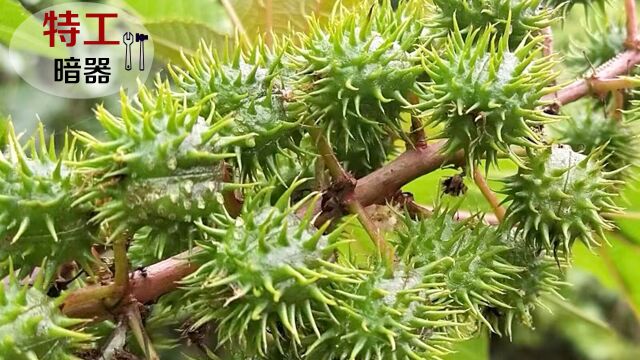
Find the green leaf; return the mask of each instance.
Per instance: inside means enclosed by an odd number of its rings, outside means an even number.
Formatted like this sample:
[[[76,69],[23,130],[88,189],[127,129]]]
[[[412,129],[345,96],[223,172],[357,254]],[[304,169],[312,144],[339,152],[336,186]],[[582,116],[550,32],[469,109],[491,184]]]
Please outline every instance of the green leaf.
[[[13,0],[0,0],[0,43],[10,46],[15,33],[16,38],[13,44],[13,48],[17,50],[22,50],[50,57],[64,56],[67,52],[59,48],[50,48],[48,38],[43,35],[43,27],[21,4]],[[20,26],[20,30],[17,34],[16,31]]]
[[[148,22],[144,24],[151,34],[154,41],[155,55],[175,63],[181,63],[182,61],[180,53],[183,52],[187,55],[193,55],[199,44],[202,41],[213,44],[213,48],[223,48],[226,37],[225,37],[208,26],[194,22],[189,22],[181,20],[166,20],[162,21]]]
[[[141,18],[142,24],[150,32],[155,48],[155,56],[167,60],[180,63],[182,61],[180,55],[181,51],[188,55],[193,53],[202,41],[215,47],[222,47],[227,37],[233,34],[233,28],[218,0],[195,0],[186,2],[170,0],[158,0],[154,1],[138,0],[120,0],[115,2],[128,7]]]
[[[640,247],[627,241],[611,233],[609,240],[613,246],[604,245],[598,249],[597,254],[585,250],[583,246],[576,246],[574,250],[575,267],[588,271],[599,279],[602,284],[615,290],[627,301],[636,317],[640,322],[640,283],[637,270],[637,260],[640,255]]]
[[[315,14],[324,19],[328,18],[337,0],[300,0],[296,1],[286,0],[223,0],[222,2],[230,6],[237,15],[247,34],[251,35],[263,34],[271,32],[275,34],[280,34],[287,33],[290,25],[294,31],[303,31],[307,28],[306,17],[312,14]],[[342,0],[342,5],[349,7],[359,3],[359,1],[353,0]]]
[[[124,0],[124,2],[142,18],[146,22],[173,20],[191,21],[206,25],[215,31],[221,34],[233,34],[233,27],[224,10],[218,0],[197,0],[193,1],[157,0],[153,1],[143,0]]]

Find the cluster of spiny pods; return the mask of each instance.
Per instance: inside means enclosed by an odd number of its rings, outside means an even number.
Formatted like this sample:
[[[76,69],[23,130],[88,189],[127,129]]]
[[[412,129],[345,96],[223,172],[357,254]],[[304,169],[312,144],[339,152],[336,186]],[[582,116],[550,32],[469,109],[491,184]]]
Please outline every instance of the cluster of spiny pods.
[[[206,45],[179,65],[169,67],[170,79],[157,79],[153,87],[141,86],[135,98],[124,96],[119,117],[99,106],[95,113],[104,133],[71,132],[60,151],[42,130],[24,142],[11,128],[0,156],[0,261],[8,274],[0,288],[0,359],[73,359],[78,350],[100,346],[105,340],[96,326],[65,317],[58,309],[65,297],[49,298],[44,294],[61,265],[74,263],[91,275],[95,266],[95,251],[126,237],[130,264],[145,266],[190,249],[197,271],[183,279],[179,289],[155,303],[146,324],[152,340],[152,328],[183,328],[204,333],[208,356],[236,359],[428,359],[446,356],[455,342],[473,337],[485,328],[508,335],[515,320],[531,326],[531,313],[544,294],[556,295],[575,240],[597,247],[612,225],[599,214],[618,210],[612,200],[637,160],[634,111],[617,120],[598,115],[597,107],[583,120],[545,112],[544,96],[557,90],[553,59],[542,54],[541,30],[551,24],[565,8],[540,0],[480,0],[438,1],[407,0],[394,7],[389,1],[365,2],[355,11],[337,7],[327,25],[309,19],[309,32],[221,54]],[[488,225],[480,215],[459,221],[454,208],[439,207],[429,216],[420,216],[400,206],[394,207],[395,225],[384,235],[397,254],[391,267],[375,255],[355,257],[351,251],[353,219],[347,217],[316,226],[324,170],[316,148],[319,135],[328,141],[341,165],[358,178],[383,166],[397,151],[401,139],[411,148],[414,144],[405,124],[413,116],[446,141],[442,151],[449,156],[464,151],[467,174],[506,157],[519,165],[517,173],[503,180],[507,214],[501,225]],[[38,266],[40,276],[33,282],[21,280]],[[230,210],[229,198],[242,203],[240,209]],[[178,341],[159,341],[158,347],[177,346]]]

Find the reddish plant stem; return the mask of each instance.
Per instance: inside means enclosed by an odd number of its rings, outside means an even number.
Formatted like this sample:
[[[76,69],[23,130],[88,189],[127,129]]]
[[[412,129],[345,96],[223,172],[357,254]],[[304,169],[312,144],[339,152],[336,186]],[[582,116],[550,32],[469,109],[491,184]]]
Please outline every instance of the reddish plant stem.
[[[329,170],[334,181],[343,187],[347,187],[348,190],[340,201],[343,207],[347,209],[350,213],[355,214],[363,227],[374,243],[382,260],[390,274],[392,275],[395,256],[393,247],[387,243],[379,229],[371,220],[362,205],[354,195],[353,190],[357,185],[357,181],[342,166],[336,157],[330,144],[319,128],[310,129],[310,133],[316,144],[325,165]]]
[[[189,251],[147,267],[144,272],[137,271],[130,274],[129,287],[131,296],[140,303],[147,303],[156,299],[160,296],[177,288],[179,281],[196,270],[197,266],[188,261]],[[80,289],[72,292],[65,301],[62,310],[68,316],[80,318],[106,318],[112,315],[109,308],[104,304],[104,300],[112,294],[114,285],[96,285]]]
[[[445,141],[439,141],[434,143],[430,143],[428,147],[424,148],[419,148],[407,151],[386,165],[372,173],[358,180],[358,184],[355,190],[356,197],[363,206],[367,206],[373,204],[383,203],[389,196],[393,196],[401,187],[423,175],[427,174],[436,170],[443,166],[448,164],[460,166],[464,164],[464,155],[462,151],[450,156],[445,155],[441,153]]]
[[[636,65],[640,63],[640,51],[636,50],[628,50],[598,68],[592,77],[577,80],[559,91],[545,96],[544,100],[550,101],[554,101],[559,105],[565,105],[575,101],[591,93],[592,91],[591,81],[594,79],[602,80],[613,79],[618,76],[629,73]]]
[[[638,24],[637,17],[635,0],[625,0],[625,8],[627,20],[626,25],[627,34],[626,43],[627,47],[634,49],[637,48],[638,43]]]

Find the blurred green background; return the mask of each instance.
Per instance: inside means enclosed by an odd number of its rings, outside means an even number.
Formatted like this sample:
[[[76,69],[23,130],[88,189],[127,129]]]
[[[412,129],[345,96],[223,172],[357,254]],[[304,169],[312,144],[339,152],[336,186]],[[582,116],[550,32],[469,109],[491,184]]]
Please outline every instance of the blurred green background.
[[[617,220],[619,229],[607,235],[611,245],[591,252],[578,243],[575,248],[574,266],[567,272],[567,280],[571,285],[565,291],[566,302],[544,299],[542,308],[536,315],[536,329],[516,328],[512,339],[486,334],[478,339],[460,344],[453,359],[594,359],[640,359],[640,231],[640,182],[628,186],[619,203],[628,209],[626,220]],[[313,12],[328,16],[334,0],[187,0],[108,0],[99,2],[125,7],[136,13],[150,33],[155,45],[154,71],[161,73],[167,62],[180,63],[180,51],[190,54],[202,40],[222,48],[227,38],[233,38],[236,30],[254,40],[261,30],[271,29],[276,33],[286,32],[289,22],[294,30],[305,31],[305,16]],[[50,6],[70,1],[54,0],[0,0],[0,44],[0,79],[0,117],[11,116],[18,131],[32,132],[38,120],[42,120],[50,133],[62,134],[66,128],[94,131],[97,127],[91,110],[100,102],[113,112],[118,113],[118,96],[97,99],[81,100],[64,99],[44,93],[32,87],[15,75],[12,65],[30,66],[28,57],[10,54],[7,47],[14,28],[23,21],[31,21],[34,32],[41,32],[40,23],[28,18],[29,14]],[[580,50],[581,42],[587,41],[586,22],[605,16],[614,23],[623,21],[624,11],[621,1],[610,1],[605,12],[576,6],[567,16],[567,20],[554,28],[555,47],[561,56],[570,55],[567,50],[573,41],[573,52]],[[405,187],[422,204],[433,204],[439,193],[440,181],[456,172],[443,169],[424,177]],[[468,183],[470,189],[464,200],[464,208],[473,211],[490,211],[488,205],[473,184]],[[509,163],[490,171],[490,184],[495,189],[500,189],[497,180],[515,170]],[[569,81],[581,75],[577,69],[559,65],[562,81]],[[0,121],[0,134],[5,132]],[[346,5],[357,0],[345,0]],[[581,109],[578,103],[574,109]]]

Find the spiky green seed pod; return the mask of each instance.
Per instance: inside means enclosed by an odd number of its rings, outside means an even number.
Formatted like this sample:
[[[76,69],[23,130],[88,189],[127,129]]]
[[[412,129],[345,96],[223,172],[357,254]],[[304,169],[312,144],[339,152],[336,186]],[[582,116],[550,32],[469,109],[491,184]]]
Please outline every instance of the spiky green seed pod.
[[[544,251],[537,253],[531,251],[524,238],[516,235],[514,231],[509,230],[501,232],[501,243],[510,249],[501,256],[510,264],[524,269],[517,276],[505,280],[504,284],[517,291],[506,292],[499,297],[502,302],[509,304],[511,308],[493,308],[485,312],[495,331],[502,331],[511,338],[514,320],[519,322],[531,328],[534,326],[532,316],[533,311],[538,307],[546,308],[542,301],[542,296],[546,294],[562,299],[559,291],[568,284],[563,282],[564,276],[562,266],[562,259],[555,258]]]
[[[509,203],[504,224],[507,228],[514,227],[531,248],[551,250],[555,253],[560,249],[567,255],[575,240],[579,240],[589,247],[596,246],[600,243],[593,237],[597,234],[605,240],[604,231],[612,228],[612,224],[599,215],[604,212],[614,212],[618,210],[613,201],[615,194],[610,193],[612,185],[618,182],[611,180],[612,173],[603,171],[605,161],[593,153],[587,156],[574,152],[567,146],[554,146],[537,152],[530,151],[526,167],[520,168],[517,174],[505,179],[503,192],[506,196],[505,203]]]
[[[0,151],[0,263],[12,257],[18,266],[33,267],[39,265],[44,257],[49,259],[48,266],[54,268],[64,262],[71,260],[83,260],[88,253],[93,239],[91,227],[87,225],[91,209],[81,203],[73,205],[80,197],[83,185],[82,179],[67,166],[66,162],[74,160],[75,154],[73,142],[65,138],[65,144],[60,154],[56,154],[53,136],[47,144],[42,124],[39,124],[37,135],[29,140],[25,146],[20,144],[11,123],[9,122],[7,136],[8,142],[5,152]]]
[[[398,254],[403,257],[404,261],[413,263],[417,266],[430,266],[434,275],[434,282],[439,282],[443,285],[439,288],[442,297],[452,299],[454,303],[469,310],[470,314],[493,330],[491,325],[484,315],[484,309],[488,307],[509,310],[513,305],[504,302],[503,297],[508,293],[517,291],[507,281],[518,278],[524,269],[507,261],[504,257],[511,249],[501,241],[499,232],[494,228],[483,224],[474,218],[463,221],[455,221],[455,211],[436,210],[434,216],[427,219],[415,220],[408,216],[404,216],[404,221],[398,232]]]
[[[582,73],[599,66],[614,58],[625,50],[626,32],[624,24],[618,20],[612,19],[601,12],[597,12],[584,23],[586,37],[570,44],[566,64]]]
[[[272,206],[270,189],[264,190],[254,197],[246,199],[241,215],[235,220],[230,218],[220,219],[216,229],[201,225],[202,230],[212,236],[213,240],[200,243],[202,250],[191,259],[201,267],[183,281],[195,320],[194,328],[214,320],[217,325],[218,344],[227,344],[244,349],[250,355],[266,355],[274,348],[283,352],[292,345],[301,344],[301,339],[308,333],[319,333],[315,320],[316,314],[313,309],[326,309],[335,303],[317,283],[324,281],[334,282],[355,281],[350,276],[351,272],[325,260],[331,255],[343,228],[339,228],[327,235],[322,234],[327,228],[317,229],[313,228],[313,206],[320,196],[311,194],[314,199],[303,217],[297,218],[294,212],[306,203],[309,197],[293,206],[289,204],[295,184]]]
[[[640,128],[635,121],[633,112],[621,119],[616,119],[606,116],[604,109],[595,109],[591,107],[586,109],[581,108],[581,113],[573,115],[568,121],[560,122],[555,128],[555,136],[560,143],[570,145],[574,151],[587,155],[601,149],[598,154],[604,159],[604,171],[615,172],[613,179],[622,180],[632,175],[640,162],[640,156],[637,150],[640,146]]]
[[[100,202],[93,222],[109,224],[109,242],[127,230],[132,234],[139,228],[146,225],[154,226],[170,234],[176,222],[189,223],[216,213],[224,212],[222,192],[239,186],[225,182],[223,160],[234,157],[234,153],[226,150],[238,143],[252,141],[253,135],[223,136],[219,130],[232,124],[232,119],[223,119],[213,122],[213,114],[207,119],[200,116],[200,106],[186,107],[175,100],[167,84],[160,84],[155,93],[142,86],[132,104],[123,94],[122,105],[122,118],[117,118],[100,106],[97,111],[97,117],[106,132],[107,140],[101,141],[86,133],[77,133],[78,138],[85,143],[94,156],[75,165],[95,177],[101,182],[82,199],[108,199]]]
[[[310,34],[301,37],[301,44],[288,59],[291,67],[303,77],[296,84],[295,98],[306,106],[304,116],[312,123],[320,125],[337,153],[346,155],[350,165],[362,162],[358,167],[370,170],[378,168],[386,157],[388,148],[385,143],[391,133],[399,137],[402,133],[400,113],[404,106],[409,104],[405,96],[414,89],[417,77],[422,71],[419,65],[419,58],[414,51],[420,28],[412,25],[412,19],[407,11],[394,12],[387,0],[381,5],[363,6],[357,10],[340,9],[327,29],[314,20],[310,21]]]
[[[237,143],[235,149],[238,165],[244,177],[255,177],[260,170],[270,176],[277,174],[276,154],[280,153],[283,149],[296,150],[301,136],[299,129],[300,125],[295,115],[300,104],[293,103],[291,98],[293,91],[291,82],[282,66],[282,58],[286,48],[276,44],[272,51],[260,41],[246,55],[238,46],[231,57],[226,55],[221,59],[213,49],[205,45],[201,46],[193,57],[185,60],[186,70],[176,66],[169,68],[176,85],[185,93],[191,104],[203,104],[201,115],[206,116],[213,110],[221,117],[231,116],[234,120],[234,126],[222,129],[221,133],[230,136],[254,135],[252,143]]]
[[[464,149],[470,168],[485,158],[490,163],[495,163],[499,153],[509,154],[514,160],[519,161],[509,146],[540,147],[540,140],[533,128],[555,121],[557,117],[544,113],[539,107],[544,104],[542,97],[552,91],[546,87],[551,85],[556,75],[553,71],[554,60],[540,55],[540,37],[520,44],[514,51],[509,51],[508,36],[498,37],[493,34],[493,27],[472,31],[464,37],[454,22],[454,32],[450,35],[443,51],[436,49],[426,50],[424,57],[424,68],[432,79],[423,86],[421,107],[425,110],[425,119],[430,123],[444,126],[440,136],[448,139],[443,151],[449,155]]]
[[[64,296],[52,299],[43,292],[44,276],[40,273],[33,285],[24,284],[12,270],[8,277],[0,276],[2,283],[0,287],[0,358],[15,360],[80,360],[71,354],[84,343],[91,341],[91,336],[71,329],[82,324],[85,320],[76,320],[65,317],[59,309],[64,300]]]
[[[435,17],[430,26],[437,28],[443,33],[449,33],[454,27],[455,20],[461,29],[482,28],[491,25],[495,26],[495,31],[500,34],[506,34],[510,31],[510,41],[512,45],[516,45],[531,35],[536,36],[543,29],[553,24],[558,19],[555,7],[543,6],[544,0],[433,0],[434,5],[438,8],[434,11]]]
[[[325,312],[320,318],[319,323],[322,333],[307,349],[303,358],[317,360],[350,359],[370,359],[374,360],[395,359],[399,360],[418,359],[437,359],[449,353],[452,338],[458,337],[454,329],[465,325],[454,320],[452,316],[461,314],[465,311],[448,305],[437,293],[437,280],[424,275],[429,269],[399,270],[390,277],[385,276],[385,269],[373,268],[360,283],[331,284],[326,290],[334,295],[337,304],[331,313]]]

